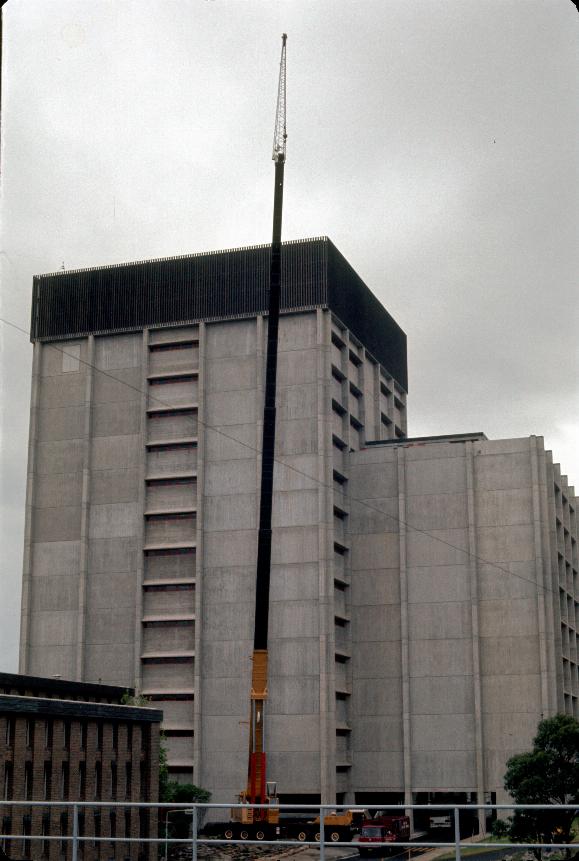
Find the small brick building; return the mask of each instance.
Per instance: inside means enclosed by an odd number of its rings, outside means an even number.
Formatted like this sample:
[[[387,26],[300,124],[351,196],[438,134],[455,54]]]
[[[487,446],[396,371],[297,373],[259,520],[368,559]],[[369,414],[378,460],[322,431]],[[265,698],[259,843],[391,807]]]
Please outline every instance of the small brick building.
[[[72,809],[64,807],[7,806],[1,800],[76,801],[157,802],[158,796],[160,722],[163,716],[161,710],[120,704],[127,688],[0,673],[0,805],[2,834],[66,836],[72,834]],[[157,813],[156,809],[98,807],[79,808],[79,835],[89,837],[152,837],[157,835]],[[88,861],[99,859],[151,859],[157,855],[156,844],[80,841],[78,857]],[[11,859],[27,858],[66,861],[71,858],[72,842],[56,840],[14,840],[3,840],[4,849]]]

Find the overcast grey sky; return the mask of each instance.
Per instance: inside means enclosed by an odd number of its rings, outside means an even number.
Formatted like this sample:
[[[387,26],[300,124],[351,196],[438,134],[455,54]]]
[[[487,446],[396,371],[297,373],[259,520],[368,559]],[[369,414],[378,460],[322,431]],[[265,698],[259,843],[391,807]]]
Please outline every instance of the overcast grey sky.
[[[569,0],[10,0],[3,8],[4,24],[2,140],[2,316],[27,330],[33,273],[142,259],[265,242],[270,240],[273,187],[272,138],[281,32],[288,32],[288,147],[284,207],[284,239],[328,234],[407,333],[409,353],[409,434],[418,435],[482,430],[493,438],[539,434],[579,486],[579,302],[577,296],[579,204],[579,14]],[[25,335],[4,325],[0,327],[2,350],[2,567],[0,573],[0,671],[16,669],[31,360],[31,347]]]

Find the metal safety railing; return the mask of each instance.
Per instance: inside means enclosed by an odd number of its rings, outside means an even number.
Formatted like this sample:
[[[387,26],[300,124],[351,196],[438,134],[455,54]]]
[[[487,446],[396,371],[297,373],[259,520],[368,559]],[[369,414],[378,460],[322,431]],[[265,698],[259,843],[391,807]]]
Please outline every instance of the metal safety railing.
[[[13,841],[21,841],[25,843],[59,841],[72,844],[71,861],[78,861],[84,844],[121,844],[158,845],[163,847],[163,860],[168,861],[170,845],[190,846],[192,861],[198,861],[199,847],[206,845],[242,845],[311,846],[319,848],[321,861],[325,861],[326,846],[359,849],[355,833],[349,841],[326,839],[331,827],[327,822],[327,817],[340,811],[361,810],[363,805],[314,805],[283,804],[274,806],[280,813],[305,815],[311,831],[316,816],[320,818],[315,824],[318,839],[311,840],[283,837],[284,819],[280,818],[279,828],[271,827],[262,831],[263,836],[255,839],[213,836],[208,836],[200,830],[209,809],[222,813],[211,824],[214,828],[229,821],[228,811],[232,809],[268,809],[261,805],[213,803],[147,803],[141,802],[0,800],[0,817],[5,818],[5,809],[24,808],[32,810],[57,808],[61,811],[71,811],[71,833],[64,834],[40,833],[0,833],[0,846]],[[512,804],[438,804],[383,805],[363,806],[364,811],[387,811],[387,814],[413,815],[415,811],[448,812],[451,840],[439,841],[416,839],[366,843],[367,849],[454,849],[455,861],[461,861],[461,852],[465,839],[461,835],[461,812],[470,812],[480,819],[479,811],[483,811],[483,821],[495,811],[567,811],[579,814],[577,804],[522,805]],[[121,836],[82,834],[79,825],[82,811],[86,809],[99,810],[115,810],[120,809],[129,810],[136,809],[156,812],[154,831],[157,836]],[[533,850],[538,849],[563,850],[572,849],[579,850],[579,843],[561,843],[546,841],[536,843],[503,841],[486,843],[484,831],[473,845],[481,849]],[[178,813],[191,817],[190,835],[186,837],[169,837],[170,816]],[[239,822],[231,823],[239,829]],[[159,824],[164,832],[159,834]]]

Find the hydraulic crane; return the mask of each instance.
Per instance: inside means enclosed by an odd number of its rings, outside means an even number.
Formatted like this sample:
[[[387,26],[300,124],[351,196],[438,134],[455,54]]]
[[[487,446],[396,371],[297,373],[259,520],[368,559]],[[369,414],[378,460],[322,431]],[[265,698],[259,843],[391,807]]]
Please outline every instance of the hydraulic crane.
[[[274,807],[265,807],[275,800],[275,787],[266,783],[266,763],[264,709],[268,693],[268,628],[272,532],[271,528],[275,445],[277,360],[281,278],[281,240],[284,170],[286,155],[286,47],[287,34],[282,34],[282,43],[272,157],[275,164],[273,223],[271,250],[265,392],[263,422],[260,504],[256,584],[254,640],[250,702],[248,779],[246,789],[239,794],[240,803],[264,805],[264,807],[235,809],[233,818],[245,825],[254,824],[252,830],[259,839],[264,837],[267,825],[277,825],[280,812]]]

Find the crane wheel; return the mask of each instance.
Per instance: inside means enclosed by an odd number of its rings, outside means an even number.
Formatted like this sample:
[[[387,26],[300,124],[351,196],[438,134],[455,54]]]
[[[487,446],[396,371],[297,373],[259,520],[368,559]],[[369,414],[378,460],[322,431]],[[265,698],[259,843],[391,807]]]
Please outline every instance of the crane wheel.
[[[246,829],[242,829],[240,832],[240,839],[245,840],[247,840],[249,836],[249,834],[247,830]]]
[[[225,839],[229,840],[233,839],[234,834],[232,829],[226,829],[224,833],[224,835]]]
[[[319,832],[315,832],[314,837],[315,842],[320,842],[320,832],[318,831]]]
[[[265,839],[265,834],[263,830],[260,830],[256,831],[255,836],[256,840],[260,841]]]
[[[340,840],[340,836],[339,832],[333,830],[330,834],[330,841],[333,842],[339,842]]]
[[[302,830],[298,832],[297,836],[297,840],[301,842],[303,842],[307,840],[307,833]]]

